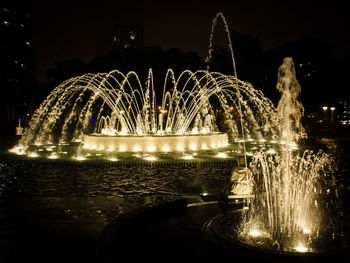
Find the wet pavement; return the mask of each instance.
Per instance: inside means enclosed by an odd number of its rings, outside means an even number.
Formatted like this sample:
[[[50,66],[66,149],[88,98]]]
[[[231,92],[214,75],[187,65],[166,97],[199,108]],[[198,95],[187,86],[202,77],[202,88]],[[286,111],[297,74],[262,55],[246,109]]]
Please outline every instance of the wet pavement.
[[[117,198],[60,198],[29,197],[25,198],[13,198],[0,201],[0,262],[25,262],[29,260],[32,262],[96,262],[96,247],[100,234],[110,220],[123,211],[134,209],[136,205]]]
[[[97,253],[97,248],[101,234],[108,224],[118,219],[118,217],[144,207],[152,206],[159,201],[149,198],[138,199],[118,197],[14,197],[0,200],[0,263],[15,262],[24,262],[28,261],[37,262],[98,262]],[[203,202],[197,195],[188,197],[190,202]]]

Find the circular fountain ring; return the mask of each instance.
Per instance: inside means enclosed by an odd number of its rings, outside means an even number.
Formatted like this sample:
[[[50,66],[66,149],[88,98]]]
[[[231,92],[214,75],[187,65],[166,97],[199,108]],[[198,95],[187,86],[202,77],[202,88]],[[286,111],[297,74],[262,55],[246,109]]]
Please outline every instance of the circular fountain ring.
[[[234,210],[236,211],[231,211],[220,214],[208,220],[202,227],[202,231],[206,239],[215,244],[227,250],[232,251],[233,254],[237,253],[253,260],[264,260],[282,262],[296,262],[297,260],[303,262],[318,262],[328,257],[334,260],[335,258],[340,259],[340,263],[344,257],[348,258],[348,255],[341,253],[317,252],[319,251],[311,252],[305,252],[301,253],[299,252],[275,250],[256,246],[253,246],[238,240],[237,231],[242,215],[242,210]]]
[[[201,150],[215,149],[227,146],[228,144],[228,138],[227,134],[219,133],[212,133],[214,134],[202,135],[174,135],[156,136],[158,135],[138,136],[133,135],[127,136],[114,136],[92,135],[84,135],[84,148],[91,149],[97,149],[124,152],[177,152]]]

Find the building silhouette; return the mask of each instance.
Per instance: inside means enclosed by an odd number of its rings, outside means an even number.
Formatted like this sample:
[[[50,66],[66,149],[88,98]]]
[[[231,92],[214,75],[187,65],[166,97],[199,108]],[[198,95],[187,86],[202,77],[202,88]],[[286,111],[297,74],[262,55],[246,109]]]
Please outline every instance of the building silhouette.
[[[34,56],[32,44],[31,17],[31,9],[29,5],[2,5],[0,9],[0,82],[1,96],[0,100],[1,104],[0,108],[1,122],[16,122],[25,103],[28,99],[30,93],[30,89],[34,82],[33,74],[34,68]]]
[[[122,24],[115,24],[113,30],[113,42],[114,50],[120,51],[129,48],[134,48],[138,49],[143,47],[143,30],[141,25],[132,24],[128,25]]]

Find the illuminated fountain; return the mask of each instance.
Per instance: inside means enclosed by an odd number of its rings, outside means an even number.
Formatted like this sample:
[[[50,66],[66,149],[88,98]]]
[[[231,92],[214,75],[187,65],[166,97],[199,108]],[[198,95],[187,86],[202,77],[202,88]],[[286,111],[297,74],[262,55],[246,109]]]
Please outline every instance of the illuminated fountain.
[[[75,145],[76,150],[73,155],[79,160],[83,160],[94,151],[101,151],[105,153],[123,152],[144,153],[182,153],[190,151],[213,150],[216,157],[218,149],[228,146],[229,140],[262,139],[262,133],[267,133],[271,136],[278,137],[276,110],[272,102],[250,84],[240,80],[235,76],[201,70],[194,72],[185,69],[177,78],[171,68],[167,71],[163,87],[154,87],[152,69],[150,69],[144,86],[135,72],[129,72],[125,75],[116,69],[108,73],[88,74],[68,79],[54,89],[35,112],[17,145],[11,151],[18,154],[37,156],[41,154],[34,148],[40,148],[42,153],[49,152],[48,158],[54,159],[62,156],[69,151],[64,149],[69,143]],[[209,52],[209,61],[211,55],[212,41],[216,20],[220,16],[228,27],[223,15],[219,12],[213,23]],[[217,119],[221,119],[221,125],[217,124]],[[232,59],[235,68],[233,53]],[[233,46],[229,43],[231,51]]]
[[[140,80],[135,72],[129,72],[126,76],[116,70],[107,73],[87,74],[69,79],[54,89],[36,111],[18,144],[13,150],[17,153],[27,153],[32,145],[40,146],[45,145],[58,144],[57,149],[68,142],[83,142],[83,149],[125,152],[177,152],[213,149],[228,146],[228,135],[219,132],[216,123],[216,114],[222,114],[225,119],[225,123],[231,136],[236,138],[240,135],[239,107],[241,107],[245,120],[243,127],[245,134],[254,138],[261,138],[261,126],[276,127],[271,121],[275,110],[271,102],[249,84],[239,80],[235,77],[214,72],[200,71],[195,72],[185,71],[176,79],[172,70],[168,70],[165,80],[161,102],[156,104],[156,94],[153,84],[152,70],[150,69],[146,86],[142,87]],[[276,134],[276,129],[270,129],[272,134]]]
[[[300,91],[300,86],[296,78],[293,60],[286,57],[279,69],[277,88],[282,94],[278,107],[279,125],[280,132],[284,146],[278,155],[272,156],[265,152],[259,152],[254,155],[248,169],[248,176],[254,186],[254,198],[248,200],[242,212],[232,211],[218,216],[208,221],[204,227],[209,237],[217,242],[236,244],[265,253],[294,256],[303,255],[318,255],[324,253],[341,253],[345,251],[344,234],[339,225],[338,217],[340,204],[337,186],[335,182],[335,164],[331,157],[321,151],[316,154],[308,150],[300,154],[297,150],[297,142],[302,138],[306,137],[305,131],[301,124],[300,120],[303,114],[303,107],[298,98]]]

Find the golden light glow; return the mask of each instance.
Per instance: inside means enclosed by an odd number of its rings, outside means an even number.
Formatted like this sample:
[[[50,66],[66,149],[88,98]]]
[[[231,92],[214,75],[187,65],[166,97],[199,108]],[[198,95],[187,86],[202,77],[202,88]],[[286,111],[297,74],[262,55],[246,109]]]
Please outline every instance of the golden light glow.
[[[184,151],[184,147],[182,146],[177,146],[177,151]]]
[[[138,152],[141,151],[141,147],[137,146],[136,145],[133,149],[134,152]]]
[[[220,158],[228,158],[227,154],[223,152],[219,152],[215,157]]]
[[[189,160],[191,160],[195,158],[191,155],[186,155],[182,157],[182,159]]]
[[[170,150],[169,146],[164,146],[162,149],[163,152],[169,152]]]
[[[267,154],[276,154],[276,153],[275,149],[269,149],[267,152]]]
[[[119,149],[120,152],[125,152],[126,150],[126,146],[125,145],[121,145]]]
[[[206,144],[204,145],[202,145],[201,148],[203,150],[208,150],[209,148]]]
[[[73,159],[80,161],[86,160],[86,158],[82,156],[78,156]]]
[[[307,228],[303,228],[303,233],[306,234],[310,234],[311,232],[311,230]]]
[[[298,252],[307,252],[308,249],[304,246],[300,244],[296,247],[295,246],[295,250]]]
[[[58,159],[58,156],[56,154],[52,154],[47,157],[50,159]]]
[[[197,145],[193,144],[191,144],[189,148],[191,148],[189,149],[194,151],[197,150]]]
[[[327,106],[323,106],[322,108],[325,112],[328,108]]]
[[[250,236],[257,237],[261,235],[261,232],[255,229],[254,229],[250,231],[249,234]]]
[[[158,159],[154,156],[146,156],[148,157],[144,157],[143,159],[149,161],[155,161]]]
[[[24,148],[20,146],[16,147],[15,147],[9,150],[9,151],[14,153],[18,155],[24,155],[25,153]]]
[[[154,152],[156,150],[155,146],[151,145],[147,147],[147,151],[150,152]]]

